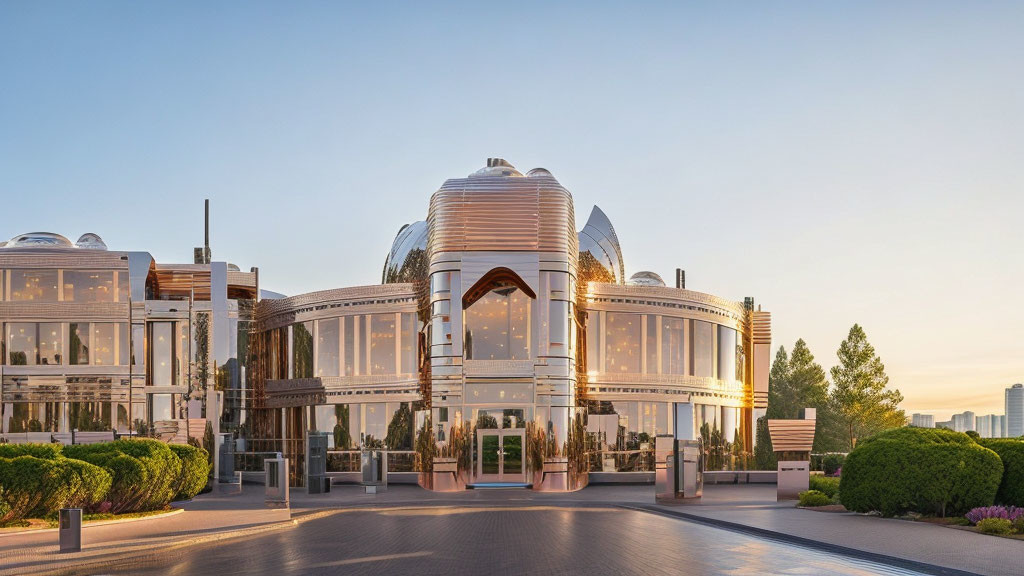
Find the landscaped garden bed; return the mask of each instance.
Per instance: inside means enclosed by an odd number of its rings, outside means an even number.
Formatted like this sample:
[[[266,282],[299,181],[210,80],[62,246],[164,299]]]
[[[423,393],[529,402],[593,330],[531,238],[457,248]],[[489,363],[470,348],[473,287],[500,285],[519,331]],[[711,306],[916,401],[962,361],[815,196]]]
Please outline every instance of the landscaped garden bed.
[[[192,498],[206,486],[210,471],[207,452],[195,446],[170,445],[153,439],[124,439],[116,441],[87,445],[63,446],[56,444],[0,444],[0,526],[27,527],[47,527],[61,508],[82,508],[86,519],[102,520],[166,511],[172,501]]]

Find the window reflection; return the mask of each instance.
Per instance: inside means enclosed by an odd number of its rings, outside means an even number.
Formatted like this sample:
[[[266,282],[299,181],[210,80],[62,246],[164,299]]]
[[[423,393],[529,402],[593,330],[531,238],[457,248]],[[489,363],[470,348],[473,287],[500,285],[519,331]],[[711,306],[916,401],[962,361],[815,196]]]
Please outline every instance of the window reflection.
[[[60,365],[64,359],[63,350],[63,325],[60,323],[41,323],[38,325],[39,337],[39,356],[40,364],[45,365]]]
[[[416,328],[416,315],[413,313],[404,313],[400,316],[402,321],[401,330],[401,374],[411,374],[416,373],[418,369],[416,355],[418,336]]]
[[[109,366],[115,364],[115,325],[107,323],[94,323],[92,326],[92,348],[91,363],[95,365],[105,365]]]
[[[296,323],[292,327],[292,346],[293,378],[309,378],[313,376],[313,345],[312,322]]]
[[[10,297],[12,301],[58,302],[58,270],[10,270]]]
[[[71,323],[69,326],[69,347],[68,354],[69,364],[74,365],[88,365],[90,354],[90,325],[87,323]]]
[[[115,282],[115,271],[108,271],[63,270],[63,281],[64,285],[63,296],[64,301],[77,302],[114,302],[118,292]]]
[[[532,299],[517,287],[509,285],[495,288],[475,302],[465,312],[465,346],[467,359],[490,360],[524,360],[530,358],[530,311]]]
[[[724,326],[718,326],[718,378],[724,380],[737,379],[737,334],[735,330]]]
[[[608,373],[640,373],[641,363],[641,324],[640,315],[628,313],[606,313],[606,333],[605,360]]]
[[[714,366],[713,347],[714,329],[715,325],[708,322],[693,320],[693,327],[694,348],[693,369],[693,375],[699,377],[714,377]]]
[[[685,358],[688,351],[684,330],[685,321],[681,318],[662,317],[662,374],[685,375],[686,371]]]
[[[58,432],[60,419],[60,404],[56,402],[20,402],[12,404],[11,417],[9,424],[9,432],[14,433],[37,432]]]
[[[659,374],[658,353],[658,316],[654,315],[646,315],[646,329],[644,345],[646,351],[644,371],[647,374]]]
[[[69,402],[68,407],[68,413],[69,425],[72,430],[87,431],[102,431],[111,430],[111,404],[107,402]]]
[[[8,365],[36,365],[39,360],[37,326],[33,323],[8,323],[6,333]]]
[[[370,350],[371,374],[378,375],[391,375],[396,373],[396,314],[375,314],[370,317],[371,334],[370,339]]]
[[[156,386],[173,386],[173,367],[172,363],[173,353],[173,322],[152,322],[150,326],[150,367],[149,371],[150,377],[149,385]]]
[[[335,377],[339,375],[339,357],[340,343],[339,318],[317,320],[317,377]]]

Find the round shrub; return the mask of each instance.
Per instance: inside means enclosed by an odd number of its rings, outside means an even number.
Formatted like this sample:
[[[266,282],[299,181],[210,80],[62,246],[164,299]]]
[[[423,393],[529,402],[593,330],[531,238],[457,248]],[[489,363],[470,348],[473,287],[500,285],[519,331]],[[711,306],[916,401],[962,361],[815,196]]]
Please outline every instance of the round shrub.
[[[973,508],[992,505],[1002,477],[1002,463],[994,452],[977,444],[968,435],[949,430],[906,427],[885,432],[864,440],[849,454],[844,464],[840,485],[840,500],[847,509],[859,512],[878,511],[887,517],[911,511],[927,514],[960,515]]]
[[[191,445],[172,445],[168,446],[181,462],[181,472],[175,487],[174,500],[185,500],[190,499],[201,492],[208,482],[210,471],[207,451]]]
[[[1017,439],[982,439],[979,443],[983,446],[997,453],[1002,461],[1003,469],[1003,476],[996,497],[996,503],[1024,507],[1024,441]]]
[[[93,509],[103,502],[112,484],[112,477],[107,471],[100,467],[81,460],[62,458],[56,463],[63,468],[62,474],[76,476],[77,482],[70,480],[68,481],[78,485],[78,489],[70,493],[65,507]]]
[[[820,491],[814,490],[810,490],[799,493],[799,506],[804,507],[816,507],[829,505],[832,503],[830,497]]]
[[[1013,527],[1010,521],[1002,518],[986,518],[977,523],[977,527],[979,531],[987,534],[1004,535],[1013,534]]]
[[[821,492],[830,498],[833,498],[839,491],[840,478],[836,477],[831,477],[816,475],[811,475],[809,481],[809,489]]]
[[[65,455],[83,460],[107,469],[113,479],[108,497],[111,512],[118,513],[153,510],[165,507],[175,495],[182,465],[181,461],[165,443],[151,439],[122,439],[106,443],[65,447]]]
[[[16,458],[20,456],[30,456],[46,460],[53,460],[62,456],[62,446],[59,444],[49,444],[28,443],[24,444],[0,444],[0,458]]]
[[[0,526],[28,517],[39,507],[43,500],[43,481],[50,468],[47,461],[30,456],[20,456],[16,458],[0,458],[0,476],[3,486],[3,497],[6,511],[0,518]]]

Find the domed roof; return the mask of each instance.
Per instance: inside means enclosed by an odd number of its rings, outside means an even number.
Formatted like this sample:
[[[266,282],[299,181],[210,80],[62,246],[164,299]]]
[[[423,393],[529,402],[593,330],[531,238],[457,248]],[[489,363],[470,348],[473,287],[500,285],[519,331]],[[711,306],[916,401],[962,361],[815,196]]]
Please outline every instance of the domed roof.
[[[487,158],[487,166],[469,175],[469,178],[488,177],[522,177],[523,175],[512,165],[504,159],[500,158]]]
[[[425,280],[429,263],[426,258],[426,252],[428,237],[428,226],[426,221],[417,221],[410,224],[404,225],[398,232],[386,260],[382,279],[382,283],[410,282],[418,280]]]
[[[103,240],[97,234],[91,233],[86,233],[79,238],[75,245],[77,248],[95,250],[107,250],[107,247]]]
[[[650,271],[641,271],[632,275],[626,285],[643,286],[666,286],[665,282],[657,273]]]
[[[6,244],[5,248],[73,248],[72,243],[65,237],[58,234],[46,232],[32,232],[19,235],[13,238]]]

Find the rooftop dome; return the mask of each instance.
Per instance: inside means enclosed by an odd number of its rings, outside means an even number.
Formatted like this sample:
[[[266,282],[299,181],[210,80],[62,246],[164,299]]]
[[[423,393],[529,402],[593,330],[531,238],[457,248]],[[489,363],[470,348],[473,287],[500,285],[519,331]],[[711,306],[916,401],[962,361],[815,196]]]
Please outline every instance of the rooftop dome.
[[[386,260],[382,279],[382,283],[409,282],[426,279],[429,263],[426,258],[426,252],[429,228],[426,221],[418,221],[403,226],[397,234]]]
[[[469,175],[470,178],[487,177],[521,177],[524,175],[514,168],[514,166],[504,159],[500,158],[487,158],[487,166]]]
[[[583,229],[578,232],[578,238],[580,258],[580,266],[587,269],[585,274],[581,273],[581,281],[596,281],[622,284],[625,280],[625,268],[620,245],[613,226],[603,211],[599,207],[594,206],[589,218]]]
[[[632,275],[627,282],[628,285],[641,286],[666,286],[665,282],[657,273],[650,271],[641,271]]]
[[[73,248],[72,243],[65,237],[58,234],[45,232],[33,232],[19,235],[13,238],[6,244],[5,248],[45,248],[49,247],[66,248]]]
[[[85,233],[77,241],[75,245],[77,248],[93,250],[107,250],[107,247],[103,240],[97,234],[91,233]]]

